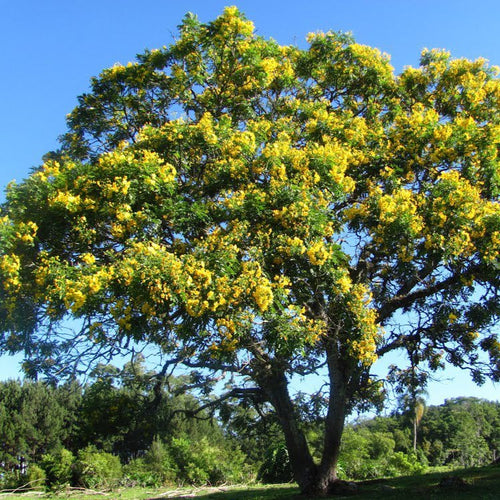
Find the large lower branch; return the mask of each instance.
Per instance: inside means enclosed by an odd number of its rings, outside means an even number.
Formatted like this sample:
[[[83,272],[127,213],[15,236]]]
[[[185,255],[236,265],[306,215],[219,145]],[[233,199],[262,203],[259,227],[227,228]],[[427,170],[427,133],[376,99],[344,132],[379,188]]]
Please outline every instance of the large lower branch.
[[[242,399],[249,398],[257,399],[260,403],[265,399],[263,390],[257,387],[253,387],[251,388],[234,388],[216,399],[208,402],[193,409],[177,409],[172,412],[172,416],[182,413],[190,417],[197,417],[199,414],[208,409],[215,409],[223,402],[229,399],[234,398]]]
[[[480,271],[481,266],[477,265],[469,268],[461,273],[457,272],[439,282],[433,284],[421,289],[401,295],[397,295],[385,302],[378,310],[378,321],[382,324],[394,314],[397,310],[411,307],[416,301],[429,297],[445,289],[458,283],[463,279],[474,275]]]

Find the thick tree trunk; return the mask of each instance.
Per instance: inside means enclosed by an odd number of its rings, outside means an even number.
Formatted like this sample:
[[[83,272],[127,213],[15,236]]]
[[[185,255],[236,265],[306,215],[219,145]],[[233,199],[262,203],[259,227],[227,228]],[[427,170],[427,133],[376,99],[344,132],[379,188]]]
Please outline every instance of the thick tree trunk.
[[[321,496],[325,495],[334,490],[338,480],[337,475],[337,468],[340,451],[341,440],[343,432],[346,413],[347,395],[347,375],[346,370],[339,365],[339,361],[335,351],[327,348],[328,358],[328,366],[330,382],[329,399],[328,411],[325,422],[324,440],[322,458],[315,479],[304,492],[305,493]]]
[[[317,467],[313,460],[304,434],[298,424],[294,407],[289,395],[288,388],[288,383],[284,373],[273,370],[273,374],[268,374],[259,381],[261,386],[268,395],[271,403],[276,411],[285,439],[294,478],[302,490],[307,489],[317,476]]]
[[[294,478],[302,492],[310,496],[323,496],[334,490],[337,484],[337,466],[340,450],[340,446],[344,425],[348,395],[348,387],[347,382],[349,374],[346,369],[339,364],[339,360],[334,348],[327,349],[328,355],[328,365],[330,381],[329,406],[325,422],[325,430],[322,460],[319,466],[315,464],[310,452],[305,436],[298,423],[294,406],[288,391],[288,384],[284,371],[268,365],[264,369],[262,365],[254,377],[259,385],[266,393],[277,414],[285,439]]]

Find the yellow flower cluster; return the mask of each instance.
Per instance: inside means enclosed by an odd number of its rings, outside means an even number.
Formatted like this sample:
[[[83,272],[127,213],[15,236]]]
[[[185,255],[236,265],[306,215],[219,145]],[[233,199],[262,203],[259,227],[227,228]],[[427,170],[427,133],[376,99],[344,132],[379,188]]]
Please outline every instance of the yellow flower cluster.
[[[351,351],[354,355],[362,364],[366,366],[370,366],[377,360],[376,349],[376,338],[369,336],[371,337],[364,338],[360,340],[354,340],[351,345]]]
[[[280,76],[281,70],[281,66],[278,60],[274,58],[269,57],[264,59],[260,62],[260,66],[266,74],[265,83],[267,85],[273,81],[277,76]]]
[[[221,40],[226,41],[226,37],[230,36],[235,33],[244,36],[251,36],[254,31],[254,24],[250,21],[244,19],[236,6],[225,7],[223,14],[217,18],[214,24],[220,34]]]
[[[273,294],[272,289],[269,283],[264,284],[260,284],[256,286],[252,294],[255,301],[258,307],[261,312],[265,312],[273,302]]]
[[[34,178],[40,179],[43,183],[52,180],[60,174],[62,166],[59,162],[55,161],[49,161],[44,163],[40,169],[34,174]]]
[[[390,55],[383,53],[378,49],[365,45],[354,43],[349,46],[350,51],[362,65],[373,70],[375,70],[385,76],[391,78],[393,74],[394,69],[390,64]]]
[[[345,193],[349,193],[353,191],[355,187],[355,183],[353,179],[345,174],[353,157],[352,151],[338,141],[324,137],[325,144],[312,144],[307,148],[311,158],[315,161],[327,166],[331,178]]]
[[[81,199],[80,195],[74,195],[66,191],[58,191],[54,197],[48,201],[51,206],[59,206],[63,207],[70,212],[77,212],[81,207]]]
[[[414,194],[409,189],[399,189],[393,193],[380,196],[378,200],[378,207],[379,209],[381,226],[390,224],[397,220],[400,220],[404,216],[410,216],[411,220],[410,228],[413,234],[418,234],[422,227],[423,223],[422,218],[417,213],[417,200]]]
[[[210,112],[206,112],[201,118],[198,123],[197,126],[207,144],[212,145],[217,144],[218,138],[215,130],[214,129],[214,121]]]
[[[425,235],[425,248],[441,248],[449,257],[470,256],[477,251],[476,241],[485,236],[486,228],[485,224],[489,216],[500,211],[498,204],[483,199],[481,195],[481,184],[473,185],[456,170],[440,173],[436,187],[436,196],[431,200],[429,209],[432,213],[432,230]],[[488,251],[484,257],[488,260],[492,257]],[[494,244],[490,247],[496,252],[496,248]]]
[[[492,262],[499,261],[500,257],[500,231],[493,231],[491,235],[491,243],[487,247],[484,253],[483,258],[488,262]]]
[[[347,296],[347,304],[350,314],[355,326],[354,331],[358,333],[347,340],[350,347],[351,354],[360,362],[364,365],[368,366],[374,363],[377,359],[376,350],[380,335],[380,330],[377,321],[377,315],[375,310],[371,306],[372,297],[366,285],[359,283],[352,285]]]
[[[342,271],[336,281],[336,284],[339,290],[342,294],[347,294],[351,289],[352,285],[352,281],[347,271],[348,270],[342,270]]]
[[[250,155],[254,153],[256,148],[256,144],[255,135],[250,131],[246,130],[244,131],[237,131],[232,134],[229,139],[224,142],[221,147],[224,156],[230,158],[235,159],[239,158],[243,154]]]
[[[284,330],[288,332],[280,335],[281,339],[285,341],[296,342],[300,345],[308,345],[312,346],[317,343],[326,332],[326,323],[321,319],[307,317],[306,312],[304,307],[300,307],[296,305],[290,304],[284,312],[284,314],[288,321],[291,328]]]
[[[38,227],[36,223],[32,221],[28,221],[27,223],[21,222],[17,225],[16,230],[15,237],[19,240],[26,244],[32,244],[36,236],[37,230],[38,232]]]
[[[324,264],[330,256],[330,252],[328,250],[325,246],[324,241],[319,240],[310,245],[307,251],[307,254],[311,263],[316,266],[320,266]]]
[[[19,256],[15,254],[7,254],[0,257],[0,272],[3,277],[3,284],[5,288],[10,291],[15,291],[19,289],[20,285],[19,273],[21,265]]]

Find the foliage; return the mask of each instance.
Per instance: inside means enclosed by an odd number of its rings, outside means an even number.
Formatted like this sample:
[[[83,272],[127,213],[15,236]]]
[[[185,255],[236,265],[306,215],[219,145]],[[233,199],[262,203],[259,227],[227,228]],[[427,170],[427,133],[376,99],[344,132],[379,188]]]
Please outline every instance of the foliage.
[[[176,479],[182,484],[220,484],[226,482],[238,482],[244,477],[244,457],[239,450],[233,450],[229,453],[225,450],[212,445],[207,438],[194,442],[186,436],[181,436],[172,440],[170,446],[170,453],[176,468]]]
[[[187,391],[189,379],[170,377],[168,383],[171,393],[163,383],[157,387],[158,373],[145,372],[144,379],[133,375],[141,372],[143,361],[139,357],[133,365],[127,364],[121,369],[109,365],[98,367],[89,381],[80,391],[79,404],[74,407],[74,392],[66,385],[54,386],[38,383],[11,381],[0,383],[0,391],[3,395],[24,394],[24,405],[17,411],[18,397],[5,397],[0,406],[5,412],[6,418],[0,422],[0,441],[2,445],[2,477],[4,487],[17,487],[28,482],[24,469],[29,475],[37,470],[37,461],[47,470],[48,483],[56,487],[61,482],[69,479],[57,479],[64,473],[57,469],[60,453],[66,461],[66,451],[60,449],[61,440],[51,440],[52,433],[60,432],[64,422],[74,422],[61,437],[72,446],[70,450],[77,458],[72,468],[71,484],[112,486],[121,475],[119,454],[125,464],[125,474],[129,483],[156,486],[178,482],[237,482],[250,479],[253,469],[252,462],[237,447],[235,437],[226,435],[217,421],[200,412],[197,420],[189,417],[189,410],[199,404],[195,396]],[[32,385],[39,391],[49,391],[50,397],[43,399],[44,407],[36,407],[41,419],[55,414],[64,417],[61,422],[53,422],[53,430],[33,422],[36,436],[31,425],[21,425],[23,418],[28,419],[21,408],[33,408],[40,398]],[[186,453],[179,455],[179,443],[175,438],[185,443]],[[201,470],[195,474],[188,471],[191,461]],[[173,454],[182,459],[177,467],[173,459]],[[156,437],[148,442],[148,438],[152,433]],[[30,449],[24,444],[28,441],[32,442]],[[159,402],[153,405],[154,398],[159,398]],[[65,408],[65,413],[60,413],[61,408]],[[139,435],[142,439],[132,439]]]
[[[175,466],[172,461],[168,447],[159,439],[157,437],[152,443],[144,458],[144,462],[148,469],[157,480],[159,484],[164,484],[174,479],[173,471]]]
[[[163,408],[155,408],[151,405],[152,395],[151,380],[155,380],[152,373],[143,373],[143,360],[139,358],[136,362],[127,364],[121,369],[108,365],[98,365],[91,375],[92,383],[87,385],[83,394],[79,420],[80,428],[80,447],[93,444],[102,449],[119,455],[125,460],[142,450],[146,449],[152,441],[155,430],[156,419],[161,418]]]
[[[21,382],[12,380],[0,383],[0,436],[1,440],[0,457],[4,470],[14,470],[18,468],[20,457],[24,457],[25,463],[40,460],[43,454],[47,453],[61,445],[67,445],[74,435],[78,404],[81,394],[78,385],[70,383],[62,385],[58,388],[39,382],[35,383],[28,381]]]
[[[238,483],[249,480],[248,467],[245,463],[245,457],[238,449],[221,446],[213,443],[207,435],[199,439],[193,439],[184,435],[172,438],[168,444],[164,443],[160,439],[155,439],[144,457],[134,459],[124,467],[128,481],[144,485],[155,486],[175,483],[181,484],[205,484]]]
[[[475,467],[495,462],[500,453],[498,435],[500,412],[500,404],[475,398],[458,398],[447,400],[442,406],[429,406],[422,419],[420,435],[416,452],[411,441],[413,415],[413,409],[409,408],[406,412],[389,417],[379,417],[350,426],[345,430],[340,462],[346,477],[355,478],[406,473],[412,474],[428,464],[432,466]],[[377,448],[381,453],[374,453]]]
[[[89,446],[84,449],[80,450],[74,467],[74,471],[76,482],[87,488],[103,487],[107,488],[119,485],[122,475],[122,467],[119,458],[106,452],[100,451],[94,446]]]
[[[441,407],[430,407],[422,422],[422,447],[427,454],[431,463],[436,465],[444,463],[456,466],[467,467],[479,466],[494,462],[500,454],[500,404],[486,401],[475,398],[457,398],[448,400]]]
[[[61,448],[53,452],[43,455],[40,464],[46,475],[46,485],[51,489],[59,489],[72,483],[74,470],[75,457],[70,451],[63,448]]]
[[[266,455],[258,473],[257,479],[268,484],[276,484],[289,482],[293,480],[293,476],[287,449],[284,443],[282,442],[269,447],[267,450]]]
[[[417,458],[416,454],[411,454],[407,455],[401,452],[396,452],[391,456],[390,461],[390,468],[389,470],[393,473],[389,475],[411,475],[420,474],[426,470],[426,466],[419,462]]]
[[[243,399],[241,401],[235,398],[223,402],[218,408],[218,416],[223,427],[225,434],[234,441],[251,463],[256,464],[260,464],[264,460],[270,443],[282,442],[283,436],[276,418],[276,415],[271,406],[258,400]]]
[[[348,427],[344,433],[339,462],[342,477],[349,479],[369,479],[419,473],[425,471],[425,466],[418,461],[416,454],[407,454],[400,451],[395,451],[395,442],[393,433],[370,430],[366,427]]]
[[[25,475],[25,480],[24,484],[27,484],[30,489],[39,490],[44,489],[47,481],[47,478],[44,470],[39,465],[32,463],[34,464],[30,464]]]
[[[143,458],[139,457],[131,460],[123,466],[124,478],[124,484],[128,487],[160,487],[164,484],[162,479],[165,475],[163,470],[161,470],[161,475],[157,474],[159,466],[155,466],[153,471],[145,462]]]
[[[305,50],[257,37],[253,25],[233,6],[211,23],[201,24],[194,15],[185,16],[178,40],[169,47],[141,54],[137,62],[104,70],[68,118],[69,129],[60,151],[46,155],[46,162],[24,182],[9,187],[0,222],[0,348],[10,352],[28,350],[27,373],[57,371],[85,353],[95,360],[96,350],[109,355],[138,343],[149,343],[188,367],[236,374],[245,380],[244,394],[257,393],[272,404],[284,433],[294,475],[304,491],[326,492],[335,472],[345,416],[358,407],[381,406],[384,384],[370,373],[376,358],[402,348],[408,355],[412,369],[423,366],[421,382],[447,362],[470,369],[475,381],[500,378],[500,347],[494,327],[499,317],[500,177],[498,164],[500,89],[495,70],[484,61],[453,60],[446,51],[423,51],[418,69],[409,67],[396,76],[387,56],[338,32],[311,34]],[[287,387],[292,375],[316,373],[327,366],[330,397],[325,398],[325,444],[320,465],[314,463]],[[73,337],[64,326],[69,316],[77,319]],[[203,466],[195,464],[195,475],[209,474]],[[176,451],[189,462],[181,440]],[[484,351],[490,360],[483,363],[477,352]]]
[[[128,463],[124,468],[126,479],[129,483],[145,486],[160,486],[173,483],[175,480],[175,465],[172,461],[169,449],[160,439],[155,438],[144,457],[135,458]]]

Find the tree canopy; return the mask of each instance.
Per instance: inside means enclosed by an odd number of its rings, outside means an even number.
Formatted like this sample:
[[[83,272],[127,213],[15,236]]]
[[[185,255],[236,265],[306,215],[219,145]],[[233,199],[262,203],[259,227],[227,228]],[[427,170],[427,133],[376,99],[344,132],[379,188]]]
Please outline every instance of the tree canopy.
[[[446,51],[424,50],[418,68],[408,67],[396,76],[387,56],[340,33],[309,34],[306,50],[258,37],[251,22],[232,6],[213,22],[202,24],[190,13],[182,20],[179,39],[168,47],[143,53],[136,62],[105,69],[69,116],[61,150],[46,155],[46,162],[21,183],[9,187],[0,222],[1,346],[5,352],[26,351],[31,373],[60,366],[70,353],[85,353],[142,343],[155,344],[174,364],[242,375],[247,382],[238,394],[261,395],[273,405],[282,426],[296,480],[305,491],[326,491],[333,480],[344,419],[351,410],[382,401],[384,384],[370,373],[376,358],[401,348],[408,353],[412,368],[439,369],[445,361],[470,369],[476,382],[500,376],[500,345],[497,338],[500,232],[500,171],[498,162],[500,87],[496,69],[483,60],[452,59]],[[292,374],[314,374],[323,368],[328,372],[323,456],[319,465],[312,460],[287,387]],[[79,319],[74,329],[66,327],[69,317]],[[423,370],[417,382],[426,383]],[[408,378],[403,369],[394,374]]]

